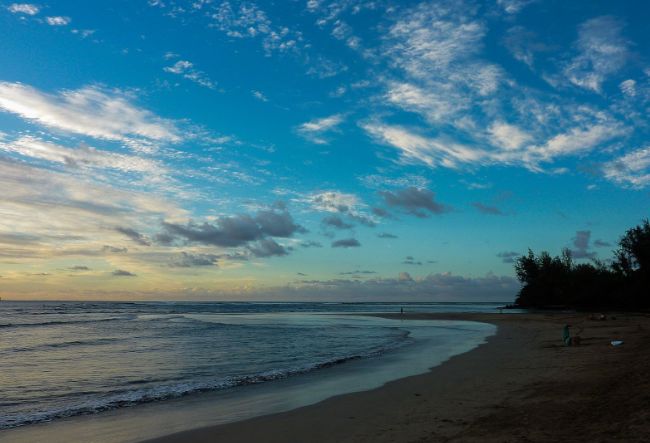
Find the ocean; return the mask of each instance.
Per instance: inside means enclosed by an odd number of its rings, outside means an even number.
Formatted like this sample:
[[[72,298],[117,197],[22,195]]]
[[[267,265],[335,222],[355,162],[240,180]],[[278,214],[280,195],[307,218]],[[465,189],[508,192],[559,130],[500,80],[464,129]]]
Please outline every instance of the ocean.
[[[75,416],[100,414],[105,411],[122,409],[214,392],[253,392],[250,387],[277,383],[281,380],[309,376],[310,383],[318,384],[319,374],[332,373],[331,368],[353,368],[356,361],[377,362],[371,367],[379,367],[392,356],[393,365],[360,383],[351,380],[350,387],[335,388],[333,394],[382,384],[390,379],[421,372],[454,354],[468,350],[484,341],[494,330],[487,325],[465,322],[398,321],[351,314],[406,311],[411,312],[495,312],[501,304],[491,303],[459,304],[449,303],[302,303],[152,302],[130,303],[102,302],[3,302],[0,307],[0,430],[53,421]],[[432,356],[407,368],[396,362],[410,350],[426,343]],[[239,411],[246,416],[252,411]]]

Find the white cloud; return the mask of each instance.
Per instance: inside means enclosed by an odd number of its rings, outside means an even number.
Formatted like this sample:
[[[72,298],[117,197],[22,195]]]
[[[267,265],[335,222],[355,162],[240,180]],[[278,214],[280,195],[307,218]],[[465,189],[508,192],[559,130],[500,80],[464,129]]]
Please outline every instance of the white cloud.
[[[501,122],[494,122],[488,130],[491,136],[493,144],[498,147],[509,150],[514,150],[518,149],[523,145],[531,140],[533,137],[516,126]]]
[[[65,90],[55,94],[46,93],[20,83],[0,82],[0,110],[15,114],[25,119],[41,125],[71,133],[80,134],[99,139],[122,141],[133,146],[155,142],[177,142],[181,140],[178,129],[172,121],[161,118],[149,111],[135,106],[127,96],[119,92],[109,91],[91,85],[77,90]]]
[[[430,180],[422,175],[412,175],[414,174],[397,177],[393,177],[383,176],[374,174],[363,176],[358,178],[366,187],[383,190],[387,187],[393,187],[406,188],[410,187],[419,188],[427,188],[430,184]]]
[[[333,61],[324,57],[320,56],[309,61],[310,65],[311,65],[307,71],[307,74],[323,79],[336,76],[348,70],[347,66],[341,63]]]
[[[212,26],[218,29],[233,38],[261,38],[263,47],[268,56],[274,51],[286,52],[298,50],[298,46],[302,39],[302,35],[285,27],[273,25],[266,12],[254,3],[243,3],[234,6],[228,1],[223,1],[210,16],[213,21]]]
[[[35,159],[44,160],[61,164],[65,164],[71,167],[112,169],[124,172],[130,172],[154,174],[158,175],[164,172],[162,166],[155,161],[140,157],[99,150],[95,148],[83,146],[76,149],[71,149],[30,136],[26,136],[13,141],[5,143],[0,143],[0,150],[11,152]]]
[[[370,87],[372,85],[370,81],[368,80],[359,80],[361,81],[357,81],[351,84],[350,87],[354,89],[362,89]]]
[[[308,203],[314,210],[326,212],[345,212],[357,210],[362,204],[359,198],[355,194],[345,193],[338,191],[323,191],[311,194],[300,200]]]
[[[635,188],[643,188],[650,185],[650,147],[647,147],[633,151],[605,164],[603,171],[606,178],[618,184]]]
[[[625,64],[629,58],[628,43],[622,36],[623,23],[613,17],[603,16],[586,21],[579,27],[579,37],[576,45],[579,51],[578,55],[564,68],[564,73],[570,82],[579,87],[599,93],[601,92],[603,82],[612,74],[620,70]]]
[[[321,2],[319,1],[321,0],[308,0],[307,3],[307,8],[309,11],[313,11],[319,8]]]
[[[374,122],[361,125],[372,138],[379,142],[399,149],[400,161],[408,163],[422,163],[433,168],[438,167],[457,168],[463,165],[516,164],[535,170],[539,170],[539,163],[552,161],[559,157],[575,155],[588,152],[607,141],[625,134],[628,130],[616,123],[606,122],[585,124],[552,136],[542,145],[529,144],[533,137],[514,126],[501,123],[494,123],[489,130],[494,144],[502,149],[489,151],[482,148],[480,143],[464,144],[438,137],[426,137],[403,127]]]
[[[384,37],[383,52],[394,71],[379,78],[386,87],[382,102],[423,116],[429,125],[419,130],[382,122],[377,118],[361,124],[366,133],[379,142],[398,149],[400,161],[449,168],[496,164],[518,165],[534,170],[541,170],[541,164],[554,162],[562,157],[582,155],[628,133],[630,127],[618,121],[608,112],[593,106],[577,104],[569,99],[540,93],[509,78],[503,68],[482,58],[483,39],[487,31],[486,22],[473,2],[442,0],[434,3],[428,2],[401,11]],[[574,83],[599,91],[606,78],[620,69],[628,58],[628,43],[621,36],[622,24],[611,17],[601,17],[585,22],[580,28],[576,57],[561,68]],[[534,36],[524,28],[516,27],[508,31],[506,43],[517,57],[532,66],[535,52],[550,52],[552,48],[534,40]],[[507,14],[515,14],[532,1],[499,0],[498,4]],[[628,82],[620,86],[629,94],[634,88],[634,84]],[[515,115],[506,114],[514,106]],[[563,170],[554,165],[554,172]]]
[[[311,210],[322,212],[336,213],[341,214],[350,220],[368,226],[375,226],[378,222],[377,218],[373,215],[367,212],[367,206],[357,195],[333,190],[321,191],[294,199],[295,202],[300,203],[307,204]]]
[[[396,64],[400,64],[409,74],[417,78],[428,78],[433,72],[443,69],[447,69],[452,63],[456,63],[476,54],[481,47],[481,41],[486,31],[483,24],[460,13],[464,8],[449,3],[435,4],[424,3],[412,9],[390,28],[389,35],[390,39],[394,41],[391,50]]]
[[[335,114],[330,116],[305,122],[298,127],[298,133],[313,142],[319,144],[325,144],[329,142],[323,137],[324,133],[334,130],[343,122],[343,115],[339,114]]]
[[[446,120],[460,111],[469,107],[470,103],[468,98],[459,93],[452,91],[444,95],[437,94],[429,88],[424,89],[410,83],[405,83],[393,82],[389,86],[386,98],[389,102],[394,104],[408,111],[413,111],[424,115],[430,122],[434,123]]]
[[[632,97],[636,96],[636,81],[632,79],[628,79],[620,83],[619,87],[622,92],[626,95]]]
[[[502,70],[497,66],[492,64],[480,63],[473,65],[469,65],[467,70],[458,73],[455,80],[459,83],[464,81],[476,92],[481,96],[487,96],[495,93],[498,89],[502,79]]]
[[[164,71],[171,73],[178,74],[182,74],[193,67],[193,65],[191,62],[183,60],[179,60],[172,66],[163,68]]]
[[[333,37],[339,40],[343,40],[347,38],[351,34],[352,30],[348,24],[341,20],[337,20],[334,24],[334,27],[331,33]]]
[[[165,67],[162,69],[166,72],[179,75],[204,87],[211,89],[216,89],[216,84],[204,72],[196,69],[193,63],[186,60],[179,60],[171,66]]]
[[[269,100],[265,95],[265,94],[260,91],[256,90],[252,90],[251,92],[253,96],[254,97],[259,100],[263,102],[268,102]]]
[[[532,68],[535,58],[535,51],[545,49],[545,46],[536,42],[536,35],[532,32],[522,26],[514,26],[508,30],[505,38],[504,39],[504,43],[515,59],[520,61]]]
[[[68,17],[62,16],[50,16],[46,17],[46,23],[52,26],[67,26],[71,21],[72,20]]]
[[[543,145],[533,149],[533,154],[547,160],[560,156],[572,155],[589,151],[608,140],[625,134],[626,130],[622,127],[615,123],[599,123],[578,127],[552,137]]]
[[[6,158],[0,160],[0,203],[3,215],[0,219],[0,236],[27,235],[35,240],[21,243],[19,250],[3,250],[1,255],[10,256],[50,257],[56,255],[94,254],[100,255],[104,245],[121,248],[126,245],[126,238],[114,230],[115,226],[127,226],[145,230],[158,225],[160,220],[186,217],[185,212],[155,194],[121,189],[116,186],[96,183],[91,176],[80,177],[23,164]]]
[[[502,7],[505,12],[509,14],[515,14],[519,12],[526,6],[536,0],[497,0],[497,4]]]
[[[460,163],[470,164],[480,162],[486,158],[487,152],[451,141],[444,141],[440,139],[427,137],[416,134],[402,127],[387,125],[379,123],[367,123],[362,126],[370,136],[382,143],[399,149],[402,161],[411,163],[420,162],[432,167],[442,166],[450,168],[457,168]]]
[[[23,3],[13,3],[7,8],[10,12],[15,14],[18,13],[22,14],[31,15],[31,16],[36,15],[40,11],[39,7],[33,4]]]
[[[83,39],[87,38],[93,35],[97,31],[90,29],[84,29],[82,30],[78,29],[72,29],[71,32],[78,35]]]
[[[393,81],[394,76],[386,76],[387,93],[386,97],[390,103],[403,109],[421,114],[431,123],[444,124],[463,130],[468,122],[458,116],[470,108],[476,109],[480,114],[483,110],[485,98],[494,96],[504,81],[504,71],[498,66],[480,59],[483,38],[487,30],[484,22],[475,15],[476,9],[470,4],[463,2],[442,1],[433,3],[424,3],[409,9],[400,15],[385,37],[385,45],[383,51],[392,67],[405,78]]]

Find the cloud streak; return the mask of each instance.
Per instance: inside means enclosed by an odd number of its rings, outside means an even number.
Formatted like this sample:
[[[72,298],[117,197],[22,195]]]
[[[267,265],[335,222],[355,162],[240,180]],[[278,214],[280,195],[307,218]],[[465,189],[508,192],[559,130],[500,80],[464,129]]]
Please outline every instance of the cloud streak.
[[[576,46],[579,54],[571,60],[564,69],[564,73],[570,82],[576,86],[598,93],[602,92],[602,84],[610,75],[620,70],[625,64],[630,55],[627,41],[622,37],[623,23],[614,17],[604,16],[588,20],[579,27],[579,36]]]
[[[330,116],[312,120],[304,123],[299,126],[297,130],[298,134],[310,141],[317,144],[326,144],[329,142],[326,136],[327,133],[337,130],[338,126],[343,122],[343,115],[339,114],[335,114]]]
[[[177,60],[172,66],[164,67],[163,70],[169,73],[178,75],[208,89],[216,89],[216,83],[209,78],[206,73],[195,68],[194,64],[192,62],[185,60]]]
[[[158,117],[150,111],[138,107],[132,103],[130,98],[123,93],[108,91],[96,86],[88,86],[75,90],[65,90],[55,94],[46,93],[20,83],[0,82],[0,110],[11,113],[31,122],[54,129],[101,139],[126,142],[130,144],[160,142],[177,142],[181,140],[180,132],[173,121]]]
[[[66,147],[31,136],[24,136],[7,143],[0,142],[0,149],[34,159],[43,160],[68,166],[74,168],[85,168],[112,169],[127,173],[133,173],[161,175],[167,171],[158,161],[142,157],[111,152],[84,145],[74,149]]]
[[[356,239],[352,238],[349,238],[345,239],[340,239],[332,242],[331,245],[332,248],[343,248],[360,247],[361,243]]]
[[[23,14],[32,16],[38,14],[41,8],[33,4],[23,3],[14,3],[7,7],[8,11],[15,14]]]

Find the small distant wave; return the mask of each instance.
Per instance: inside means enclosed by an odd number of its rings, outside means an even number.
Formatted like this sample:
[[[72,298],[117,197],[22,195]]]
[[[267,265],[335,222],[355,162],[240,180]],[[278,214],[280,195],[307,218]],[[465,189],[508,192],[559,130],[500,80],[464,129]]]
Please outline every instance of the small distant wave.
[[[97,338],[99,339],[83,340],[75,340],[66,342],[42,344],[28,347],[24,347],[8,348],[6,352],[20,352],[35,351],[51,349],[65,348],[79,346],[95,346],[114,343],[120,339],[114,338]]]
[[[402,331],[397,340],[387,345],[361,353],[335,357],[299,367],[266,371],[261,373],[230,377],[211,381],[190,381],[145,388],[118,391],[65,408],[11,415],[0,416],[0,429],[6,429],[68,417],[83,415],[88,415],[115,409],[187,396],[191,394],[222,390],[240,386],[258,384],[287,378],[321,369],[335,366],[355,360],[376,357],[409,344],[409,331]],[[144,384],[156,380],[142,380]]]
[[[9,328],[32,327],[39,327],[59,325],[68,325],[75,324],[94,323],[105,322],[123,320],[129,320],[135,318],[132,316],[127,317],[124,316],[120,317],[115,317],[95,319],[81,320],[72,320],[68,321],[62,320],[57,320],[41,322],[25,323],[14,323],[0,324],[0,329]]]

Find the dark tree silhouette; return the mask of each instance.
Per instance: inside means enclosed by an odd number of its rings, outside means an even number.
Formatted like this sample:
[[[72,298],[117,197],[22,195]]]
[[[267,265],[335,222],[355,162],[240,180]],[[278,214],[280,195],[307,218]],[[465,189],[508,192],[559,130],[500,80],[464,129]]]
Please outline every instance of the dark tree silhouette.
[[[591,263],[574,264],[570,250],[564,249],[560,256],[553,257],[547,252],[541,252],[537,257],[532,250],[515,261],[515,270],[522,287],[516,299],[516,306],[545,308],[562,307],[585,308],[594,307],[636,309],[650,307],[650,223],[645,219],[642,224],[628,230],[619,242],[619,248],[615,253],[615,258],[610,267],[596,260]]]
[[[646,218],[641,225],[632,228],[626,231],[625,235],[619,240],[619,247],[615,254],[615,259],[612,268],[624,285],[624,290],[628,298],[627,303],[635,306],[650,307],[650,223]]]

